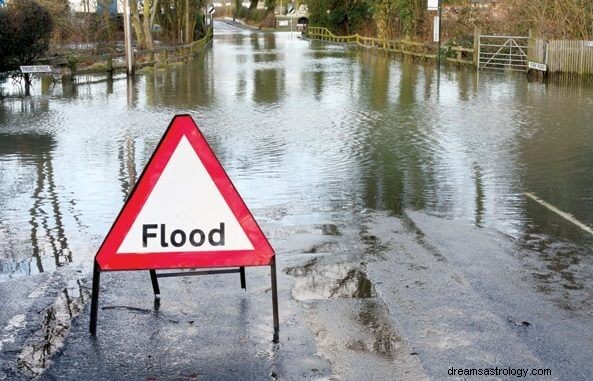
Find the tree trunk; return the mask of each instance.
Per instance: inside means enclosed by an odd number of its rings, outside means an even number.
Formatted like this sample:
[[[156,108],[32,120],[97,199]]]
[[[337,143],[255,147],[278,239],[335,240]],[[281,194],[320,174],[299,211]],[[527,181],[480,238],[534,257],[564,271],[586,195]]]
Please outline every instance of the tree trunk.
[[[137,6],[137,2],[133,0],[130,0],[129,3],[133,29],[136,35],[136,39],[139,47],[142,49],[146,48],[146,41],[144,32]]]
[[[185,0],[185,43],[188,44],[192,42],[193,37],[193,33],[191,33],[190,14],[190,6],[189,8],[190,3],[189,0]]]
[[[151,13],[151,9],[152,1],[144,0],[143,5],[143,25],[145,41],[146,42],[145,49],[153,49],[154,45],[152,36]]]

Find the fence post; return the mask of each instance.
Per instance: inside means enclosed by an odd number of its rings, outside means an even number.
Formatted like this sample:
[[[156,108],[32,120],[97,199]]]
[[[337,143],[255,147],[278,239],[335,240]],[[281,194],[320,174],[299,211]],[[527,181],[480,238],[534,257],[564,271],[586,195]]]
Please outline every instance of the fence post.
[[[474,65],[478,66],[479,62],[479,40],[481,32],[480,28],[476,27],[474,29],[474,41],[473,46],[474,50],[473,55],[473,61]]]
[[[529,61],[536,62],[541,62],[537,59],[536,46],[536,42],[534,36],[533,30],[529,28],[528,38],[528,42],[527,46],[528,46],[527,56],[527,60]]]
[[[113,58],[111,54],[109,54],[107,58],[107,64],[106,62],[107,70],[109,73],[113,72]]]

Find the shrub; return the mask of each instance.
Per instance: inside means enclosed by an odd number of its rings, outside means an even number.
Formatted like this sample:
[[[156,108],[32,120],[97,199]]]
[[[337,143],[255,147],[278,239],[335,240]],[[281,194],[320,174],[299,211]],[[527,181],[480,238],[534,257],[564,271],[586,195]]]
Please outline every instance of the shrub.
[[[6,7],[0,9],[0,64],[3,69],[14,67],[20,64],[30,64],[41,55],[46,52],[49,46],[53,24],[52,19],[48,11],[33,0],[20,0],[10,4]]]

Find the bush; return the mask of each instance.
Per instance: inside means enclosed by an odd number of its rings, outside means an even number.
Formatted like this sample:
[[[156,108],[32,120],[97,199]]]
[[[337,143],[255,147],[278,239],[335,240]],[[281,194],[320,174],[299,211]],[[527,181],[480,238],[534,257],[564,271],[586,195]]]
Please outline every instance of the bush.
[[[52,19],[48,11],[33,0],[20,0],[10,4],[6,7],[0,9],[0,68],[5,69],[9,69],[22,64],[29,64],[46,52],[49,46],[53,24]]]
[[[365,0],[354,2],[340,0],[336,1],[332,0],[308,0],[307,3],[309,11],[309,20],[311,25],[316,26],[323,26],[338,34],[348,34],[361,33],[366,34],[365,32],[372,23],[372,6],[371,1]]]

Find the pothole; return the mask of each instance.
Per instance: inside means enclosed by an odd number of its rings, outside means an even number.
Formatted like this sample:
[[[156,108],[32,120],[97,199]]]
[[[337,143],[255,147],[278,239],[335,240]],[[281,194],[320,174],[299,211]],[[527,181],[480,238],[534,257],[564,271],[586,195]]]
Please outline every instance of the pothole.
[[[308,300],[336,298],[371,298],[376,296],[375,288],[359,265],[354,265],[350,263],[322,264],[320,258],[315,258],[300,266],[288,268],[287,273],[295,277],[295,285],[292,291],[293,298],[301,301]]]

